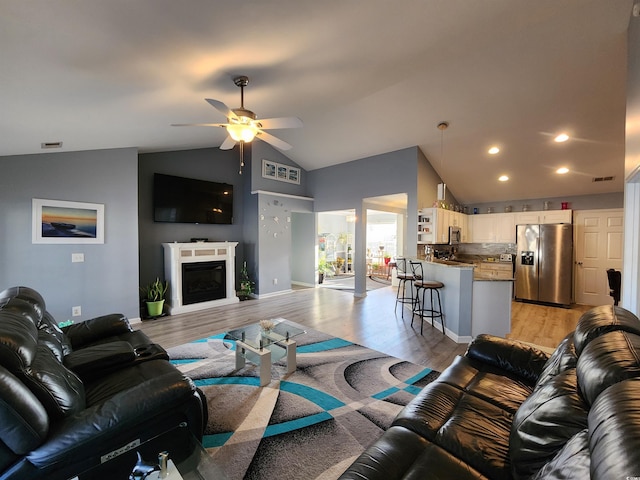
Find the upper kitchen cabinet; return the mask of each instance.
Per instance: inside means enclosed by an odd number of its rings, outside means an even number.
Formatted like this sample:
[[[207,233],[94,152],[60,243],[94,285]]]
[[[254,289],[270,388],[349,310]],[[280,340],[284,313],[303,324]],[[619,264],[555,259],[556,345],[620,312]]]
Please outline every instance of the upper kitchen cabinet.
[[[472,243],[515,243],[516,232],[515,225],[515,217],[513,213],[497,213],[495,214],[490,214],[474,215],[469,218],[472,224]]]
[[[496,241],[497,214],[484,214],[480,215],[475,215],[471,217],[472,229],[472,243],[492,243]]]
[[[572,210],[565,210],[536,211],[532,212],[519,212],[515,214],[516,218],[516,225],[527,224],[552,224],[565,223],[572,224]]]
[[[418,244],[421,245],[435,243],[437,223],[435,216],[436,208],[426,208],[418,210]]]
[[[418,211],[418,245],[429,244],[447,244],[449,241],[449,227],[453,226],[461,228],[462,242],[468,241],[468,223],[467,216],[459,212],[437,208],[423,208]]]

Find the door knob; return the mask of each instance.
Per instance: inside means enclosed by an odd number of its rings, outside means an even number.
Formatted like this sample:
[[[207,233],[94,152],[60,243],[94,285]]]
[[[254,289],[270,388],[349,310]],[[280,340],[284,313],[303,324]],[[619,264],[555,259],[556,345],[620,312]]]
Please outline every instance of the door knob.
[[[583,264],[583,262],[576,262],[577,265],[582,266]]]

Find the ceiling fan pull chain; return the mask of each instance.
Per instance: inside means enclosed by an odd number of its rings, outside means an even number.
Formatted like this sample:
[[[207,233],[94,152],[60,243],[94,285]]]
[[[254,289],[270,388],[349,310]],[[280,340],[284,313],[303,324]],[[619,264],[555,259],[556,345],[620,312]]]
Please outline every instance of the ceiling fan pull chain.
[[[239,174],[242,175],[242,170],[244,166],[244,141],[240,141],[239,143],[240,155],[240,165]]]

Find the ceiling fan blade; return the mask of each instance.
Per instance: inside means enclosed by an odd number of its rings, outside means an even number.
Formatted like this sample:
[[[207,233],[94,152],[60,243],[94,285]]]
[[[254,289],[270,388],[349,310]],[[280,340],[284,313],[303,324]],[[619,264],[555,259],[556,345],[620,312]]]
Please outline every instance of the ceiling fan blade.
[[[281,150],[288,150],[292,148],[291,145],[276,137],[268,133],[263,131],[259,131],[256,137],[264,141]]]
[[[223,143],[221,144],[220,149],[223,150],[228,150],[232,149],[235,145],[237,141],[233,140],[230,136],[227,136]]]
[[[215,127],[226,127],[227,125],[228,124],[212,123],[190,123],[188,124],[171,124],[171,126],[196,126]]]
[[[302,122],[299,118],[295,117],[282,117],[280,118],[276,118],[260,119],[256,120],[256,121],[261,129],[274,129],[295,128],[299,128],[303,126]]]
[[[222,102],[217,100],[211,99],[205,99],[208,103],[225,116],[230,119],[238,119],[237,115],[228,107]]]

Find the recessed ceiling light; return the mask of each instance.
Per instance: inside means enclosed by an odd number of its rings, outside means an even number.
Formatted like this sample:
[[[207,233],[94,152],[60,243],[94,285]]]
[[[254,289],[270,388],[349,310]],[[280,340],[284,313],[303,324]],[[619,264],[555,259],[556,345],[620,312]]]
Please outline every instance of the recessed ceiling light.
[[[558,143],[566,142],[569,138],[569,136],[565,133],[561,133],[554,138],[554,141]]]
[[[509,180],[509,177],[507,175],[503,175],[498,178],[499,181],[504,182]]]
[[[492,146],[488,151],[489,154],[494,155],[500,152],[500,149],[496,146]]]
[[[569,169],[566,167],[560,167],[562,168],[558,168],[556,171],[557,174],[565,174],[569,172]]]

